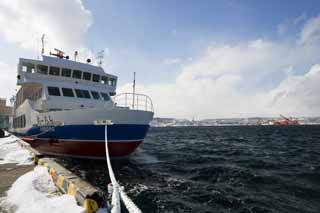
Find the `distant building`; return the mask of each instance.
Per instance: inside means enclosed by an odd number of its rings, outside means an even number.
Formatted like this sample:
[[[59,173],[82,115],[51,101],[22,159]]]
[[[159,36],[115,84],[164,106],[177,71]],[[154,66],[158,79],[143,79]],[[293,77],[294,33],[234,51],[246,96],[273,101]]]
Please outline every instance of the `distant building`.
[[[0,98],[0,128],[9,128],[9,121],[12,116],[12,107],[8,106],[6,106],[6,99]]]

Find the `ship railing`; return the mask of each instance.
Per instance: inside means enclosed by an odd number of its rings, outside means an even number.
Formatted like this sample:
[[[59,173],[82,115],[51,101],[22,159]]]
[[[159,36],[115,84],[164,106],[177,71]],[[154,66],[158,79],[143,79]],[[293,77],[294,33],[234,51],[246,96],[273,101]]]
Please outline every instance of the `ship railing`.
[[[148,96],[143,94],[135,93],[123,93],[116,95],[113,99],[113,100],[116,105],[116,106],[123,107],[128,107],[129,109],[147,111],[154,112],[153,104],[151,98]]]

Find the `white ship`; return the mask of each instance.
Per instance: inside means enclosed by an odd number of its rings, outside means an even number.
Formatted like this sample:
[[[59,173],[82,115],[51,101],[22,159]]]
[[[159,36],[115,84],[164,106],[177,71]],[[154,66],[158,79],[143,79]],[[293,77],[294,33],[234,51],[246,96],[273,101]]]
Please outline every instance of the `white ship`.
[[[111,156],[126,156],[133,152],[143,141],[149,128],[149,123],[154,116],[152,101],[147,95],[128,93],[116,95],[117,76],[105,73],[103,69],[99,66],[92,65],[89,60],[85,63],[69,60],[69,57],[65,57],[63,52],[59,51],[53,56],[42,56],[42,60],[36,60],[20,58],[18,66],[17,84],[21,87],[16,95],[11,132],[19,136],[33,147],[44,154],[91,158],[105,157],[105,125],[108,124],[108,135],[109,149]]]

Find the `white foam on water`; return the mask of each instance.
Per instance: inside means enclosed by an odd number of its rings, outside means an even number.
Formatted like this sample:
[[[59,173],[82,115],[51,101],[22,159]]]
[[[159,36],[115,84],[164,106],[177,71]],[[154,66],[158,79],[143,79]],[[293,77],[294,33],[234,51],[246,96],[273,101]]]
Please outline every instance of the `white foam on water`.
[[[4,138],[0,138],[0,164],[15,163],[19,165],[28,165],[32,164],[32,157],[31,153],[27,150],[22,148],[17,140],[18,139],[14,136]]]
[[[62,195],[60,196],[56,195],[57,190],[48,173],[46,168],[41,166],[36,166],[34,170],[23,175],[16,180],[7,193],[7,196],[0,201],[0,205],[5,207],[5,209],[14,209],[14,212],[19,213],[41,213],[45,212],[50,213],[59,213],[64,212],[77,213],[84,212],[84,209],[76,204],[76,201],[74,197],[70,195]]]

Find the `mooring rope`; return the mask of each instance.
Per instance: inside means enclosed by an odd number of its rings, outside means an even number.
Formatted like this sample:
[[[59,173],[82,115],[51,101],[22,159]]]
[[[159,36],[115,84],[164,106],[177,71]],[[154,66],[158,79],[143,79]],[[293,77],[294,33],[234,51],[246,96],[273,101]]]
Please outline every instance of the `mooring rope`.
[[[120,197],[123,202],[129,213],[142,213],[142,212],[127,195],[124,191],[124,187],[120,187],[120,186],[117,181],[113,172],[110,159],[108,147],[107,130],[107,125],[105,125],[105,142],[106,156],[108,168],[109,175],[112,185],[113,189],[112,196],[112,206],[111,213],[120,213]]]

